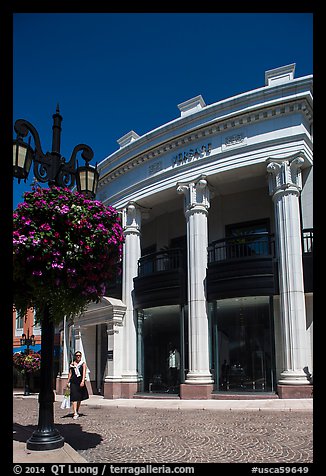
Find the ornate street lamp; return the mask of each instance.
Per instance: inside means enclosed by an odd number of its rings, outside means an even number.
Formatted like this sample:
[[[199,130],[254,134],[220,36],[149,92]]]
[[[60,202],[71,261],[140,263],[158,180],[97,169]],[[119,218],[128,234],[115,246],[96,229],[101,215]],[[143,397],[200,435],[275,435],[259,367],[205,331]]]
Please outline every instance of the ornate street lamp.
[[[25,333],[23,333],[21,339],[20,337],[20,342],[21,346],[27,346],[25,352],[27,356],[29,353],[29,347],[35,345],[35,339],[34,335],[29,336],[29,328],[27,331],[27,337]],[[24,396],[30,395],[29,380],[29,373],[25,371],[24,386]]]
[[[78,191],[88,198],[93,198],[95,197],[98,184],[99,176],[98,172],[95,173],[94,168],[90,166],[88,162],[86,162],[86,165],[77,168],[78,172],[76,176],[77,188]]]
[[[29,338],[29,330],[28,328],[27,335],[23,333],[21,339],[20,337],[20,342],[21,346],[26,346],[26,354],[29,354],[29,347],[35,345],[35,336],[33,335],[32,334]]]
[[[96,167],[89,165],[94,155],[92,150],[87,144],[79,144],[74,147],[69,161],[66,162],[60,151],[62,117],[57,106],[56,112],[53,116],[53,124],[52,151],[44,153],[42,149],[38,133],[32,124],[23,119],[19,119],[15,122],[14,129],[17,134],[17,138],[13,142],[13,175],[17,178],[19,183],[22,179],[26,182],[33,161],[34,163],[33,170],[35,177],[39,182],[55,186],[72,188],[77,181],[77,190],[89,198],[95,198],[99,175]],[[86,166],[76,168],[76,157],[79,151],[86,164]],[[30,133],[34,140],[35,150],[28,144],[24,143],[23,138]]]
[[[68,163],[60,154],[61,125],[62,117],[57,106],[53,119],[52,151],[44,153],[42,149],[38,133],[32,124],[23,119],[19,119],[15,122],[14,129],[18,136],[13,142],[13,174],[16,179],[26,181],[33,161],[34,163],[34,175],[39,182],[57,186],[72,188],[77,181],[77,190],[88,198],[95,198],[99,175],[97,168],[89,165],[94,154],[91,148],[84,144],[75,145]],[[46,309],[41,322],[42,348],[42,356],[40,376],[39,411],[38,426],[26,443],[27,449],[36,450],[50,450],[59,448],[64,445],[64,439],[54,425],[54,403],[55,399],[54,392],[53,364],[54,354],[54,324],[50,317],[48,309]],[[76,167],[76,157],[79,152],[86,163],[85,167]],[[24,143],[23,139],[30,133],[33,138],[35,146],[34,150],[29,144]]]

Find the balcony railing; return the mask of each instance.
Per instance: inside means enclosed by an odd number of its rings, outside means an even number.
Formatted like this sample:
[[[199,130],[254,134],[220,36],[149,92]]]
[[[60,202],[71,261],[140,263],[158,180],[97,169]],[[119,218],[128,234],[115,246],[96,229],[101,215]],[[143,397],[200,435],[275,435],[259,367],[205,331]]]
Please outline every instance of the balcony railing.
[[[249,257],[253,258],[260,257],[268,257],[266,256],[274,257],[275,252],[274,241],[274,235],[266,232],[262,232],[234,237],[234,236],[217,240],[211,243],[208,248],[208,262],[211,263],[229,260],[236,260]]]
[[[158,272],[175,270],[183,267],[184,262],[183,255],[183,251],[178,248],[169,249],[160,251],[146,255],[140,258],[138,262],[138,276],[141,277],[149,275]]]
[[[265,257],[275,258],[275,245],[274,234],[263,232],[234,237],[234,236],[214,241],[208,247],[208,262],[211,263],[236,260],[247,258],[267,258]],[[180,248],[171,248],[146,255],[140,258],[138,262],[138,277],[148,276],[154,273],[174,270],[186,267],[186,261],[184,255],[184,251]],[[312,253],[313,247],[313,229],[304,229],[302,232],[302,244],[303,254]]]

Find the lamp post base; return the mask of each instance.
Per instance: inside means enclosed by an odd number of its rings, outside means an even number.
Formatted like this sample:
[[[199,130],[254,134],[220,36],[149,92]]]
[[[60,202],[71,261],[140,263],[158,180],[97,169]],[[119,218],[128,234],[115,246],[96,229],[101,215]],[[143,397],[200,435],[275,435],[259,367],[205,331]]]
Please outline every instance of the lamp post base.
[[[53,372],[54,338],[54,324],[50,317],[49,309],[47,305],[44,311],[43,318],[41,322],[42,343],[41,354],[42,358],[41,363],[40,388],[39,397],[39,412],[38,427],[27,441],[26,445],[27,449],[39,451],[61,448],[64,444],[64,439],[54,425],[54,405],[55,397],[53,389],[54,385]]]
[[[61,448],[64,444],[64,439],[57,430],[48,433],[40,432],[36,430],[31,437],[27,440],[26,445],[27,449],[32,450],[40,451],[45,450],[51,450]]]

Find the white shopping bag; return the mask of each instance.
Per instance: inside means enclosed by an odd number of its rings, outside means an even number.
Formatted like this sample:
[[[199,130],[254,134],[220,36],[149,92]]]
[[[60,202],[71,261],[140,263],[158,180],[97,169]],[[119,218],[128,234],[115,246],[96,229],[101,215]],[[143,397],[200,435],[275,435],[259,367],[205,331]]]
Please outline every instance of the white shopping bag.
[[[64,395],[61,405],[61,409],[63,409],[70,408],[71,404],[70,403],[70,395],[66,396]]]

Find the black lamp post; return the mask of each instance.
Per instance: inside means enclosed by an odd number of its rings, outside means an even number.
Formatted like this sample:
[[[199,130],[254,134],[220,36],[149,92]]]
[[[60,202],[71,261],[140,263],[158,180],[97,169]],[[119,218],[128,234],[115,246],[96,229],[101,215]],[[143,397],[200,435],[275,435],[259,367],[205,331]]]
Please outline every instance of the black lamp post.
[[[35,345],[35,339],[34,335],[29,336],[29,328],[27,331],[27,336],[23,333],[21,338],[20,341],[21,346],[27,346],[25,352],[27,356],[29,353],[29,347]],[[29,380],[29,374],[30,373],[26,372],[24,377],[24,396],[26,396],[30,395]]]
[[[53,124],[52,151],[44,153],[42,149],[38,133],[32,124],[23,119],[18,119],[15,123],[14,127],[17,137],[13,142],[13,174],[17,179],[26,181],[33,161],[34,163],[34,173],[35,177],[39,182],[62,187],[72,188],[77,181],[77,190],[90,198],[95,198],[99,175],[97,168],[89,165],[94,155],[92,149],[87,145],[83,144],[79,144],[75,146],[68,163],[60,153],[61,129],[62,117],[59,112],[59,106],[57,106],[56,112],[53,116]],[[79,151],[86,164],[86,166],[76,168],[76,157]],[[35,150],[28,144],[24,143],[23,139],[30,133],[33,138],[35,145]]]
[[[39,182],[62,187],[72,188],[77,181],[77,191],[89,198],[95,198],[99,175],[97,168],[89,165],[94,155],[92,149],[84,144],[76,145],[68,162],[61,156],[60,149],[61,127],[62,117],[57,106],[53,119],[52,151],[45,154],[42,150],[38,133],[32,124],[23,119],[18,119],[15,123],[14,128],[18,138],[13,141],[13,174],[16,179],[26,181],[33,161],[34,163],[34,175]],[[50,450],[59,448],[64,445],[64,439],[54,425],[54,403],[55,399],[54,392],[53,364],[54,348],[54,324],[50,317],[49,308],[46,307],[41,321],[42,353],[40,377],[39,412],[38,427],[27,441],[27,449],[36,450]],[[85,167],[76,167],[76,157],[78,152],[82,152],[81,155],[86,163]],[[34,140],[35,150],[28,144],[24,143],[23,138],[30,133]]]

